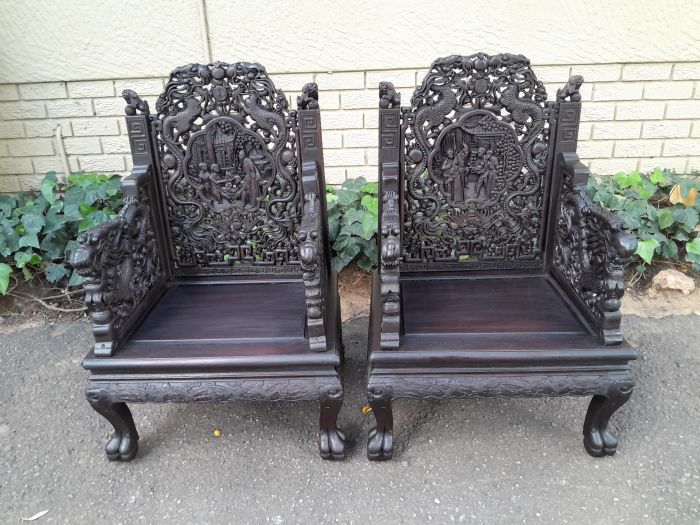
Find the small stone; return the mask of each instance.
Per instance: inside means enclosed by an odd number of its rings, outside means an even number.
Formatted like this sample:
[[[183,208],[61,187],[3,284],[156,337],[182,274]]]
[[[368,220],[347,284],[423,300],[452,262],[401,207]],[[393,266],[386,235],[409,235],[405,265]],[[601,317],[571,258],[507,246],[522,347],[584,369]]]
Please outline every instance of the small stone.
[[[693,292],[695,288],[695,282],[692,278],[675,269],[669,269],[659,272],[653,279],[651,289],[655,291],[679,291],[686,295],[687,295]]]

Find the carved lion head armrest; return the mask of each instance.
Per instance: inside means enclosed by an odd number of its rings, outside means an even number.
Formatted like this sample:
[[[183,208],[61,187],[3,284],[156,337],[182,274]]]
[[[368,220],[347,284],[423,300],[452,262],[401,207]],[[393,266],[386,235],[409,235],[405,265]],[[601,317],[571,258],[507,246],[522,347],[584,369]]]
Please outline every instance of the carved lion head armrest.
[[[624,294],[624,271],[636,249],[637,243],[635,237],[625,231],[625,224],[620,218],[594,204],[586,192],[586,183],[589,175],[588,170],[579,160],[575,153],[561,154],[560,170],[562,186],[559,201],[559,210],[556,228],[556,239],[553,265],[556,271],[566,279],[576,295],[592,316],[606,345],[622,342],[622,336],[619,328],[621,299]]]
[[[127,197],[126,204],[117,219],[103,223],[78,237],[78,246],[71,254],[70,263],[79,275],[85,278],[86,303],[93,323],[93,333],[96,340],[95,355],[107,356],[113,355],[119,342],[126,336],[147,297],[158,284],[163,282],[164,275],[151,218],[150,208],[145,201]]]

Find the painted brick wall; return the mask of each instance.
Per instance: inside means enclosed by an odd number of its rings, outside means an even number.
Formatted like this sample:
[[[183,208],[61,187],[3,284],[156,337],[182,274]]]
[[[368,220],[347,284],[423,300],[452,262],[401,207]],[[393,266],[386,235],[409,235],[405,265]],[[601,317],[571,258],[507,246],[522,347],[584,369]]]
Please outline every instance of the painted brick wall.
[[[582,74],[586,80],[582,92],[584,102],[580,134],[579,154],[595,175],[610,175],[622,170],[649,170],[655,167],[671,168],[684,173],[700,168],[700,62],[534,66],[535,73],[546,85],[550,98],[571,74]],[[51,170],[63,173],[56,130],[60,124],[62,145],[72,170],[126,173],[131,166],[123,114],[124,101],[117,94],[127,87],[136,91],[154,107],[157,96],[162,90],[165,78],[0,84],[0,191],[7,192],[36,188],[44,173]],[[377,178],[377,83],[382,80],[392,80],[406,103],[425,71],[403,69],[399,70],[320,73],[271,74],[276,85],[285,90],[294,106],[298,91],[304,83],[315,80],[320,88],[327,182],[338,185],[348,177],[363,176],[372,181]]]

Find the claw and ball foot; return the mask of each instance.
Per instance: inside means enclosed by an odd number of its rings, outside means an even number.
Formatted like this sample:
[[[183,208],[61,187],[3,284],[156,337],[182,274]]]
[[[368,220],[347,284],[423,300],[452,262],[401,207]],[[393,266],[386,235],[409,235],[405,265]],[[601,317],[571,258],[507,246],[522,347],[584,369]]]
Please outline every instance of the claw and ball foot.
[[[376,420],[376,426],[370,429],[368,436],[367,453],[368,459],[374,461],[383,461],[390,460],[393,455],[393,415],[391,405],[391,390],[387,387],[371,387],[368,391],[368,399]]]
[[[319,425],[319,439],[318,441],[320,454],[323,459],[335,461],[345,460],[347,451],[346,442],[344,433],[337,426],[337,418],[343,403],[343,392],[342,387],[328,387],[321,390],[321,405]]]
[[[87,398],[92,408],[110,422],[114,428],[114,432],[106,445],[105,450],[107,457],[110,461],[131,461],[137,454],[139,437],[130,411],[125,403],[111,401],[105,391],[87,391]]]
[[[607,428],[611,416],[618,409],[631,397],[632,387],[623,389],[611,391],[608,395],[595,395],[592,399],[587,412],[583,430],[584,439],[583,440],[586,451],[593,457],[601,457],[615,454],[618,443],[616,436]]]

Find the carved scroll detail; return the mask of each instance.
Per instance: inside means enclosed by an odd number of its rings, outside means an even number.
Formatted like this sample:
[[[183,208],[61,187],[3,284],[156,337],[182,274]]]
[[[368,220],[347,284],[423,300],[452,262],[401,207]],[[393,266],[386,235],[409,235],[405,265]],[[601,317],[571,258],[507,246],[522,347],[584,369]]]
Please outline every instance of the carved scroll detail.
[[[630,371],[602,374],[577,373],[557,374],[527,374],[507,376],[482,374],[478,375],[422,376],[384,376],[371,377],[369,381],[369,390],[390,391],[393,398],[435,399],[497,397],[542,397],[604,395],[609,391],[628,390],[633,387],[634,381]]]
[[[126,197],[125,206],[116,220],[106,222],[83,234],[78,239],[79,246],[71,255],[71,264],[85,280],[86,302],[93,324],[93,331],[96,342],[95,355],[112,355],[123,335],[122,331],[131,315],[146,296],[164,277],[158,249],[145,182],[138,185],[138,197]]]
[[[303,217],[299,231],[300,253],[306,301],[307,326],[309,334],[309,340],[311,351],[327,351],[324,324],[324,317],[325,307],[323,293],[326,287],[325,278],[325,273],[322,262],[322,229],[319,196],[315,193],[311,192],[304,195]]]
[[[203,380],[199,381],[187,380],[133,380],[115,381],[89,380],[87,388],[88,393],[96,391],[113,402],[143,403],[148,402],[218,402],[234,400],[294,401],[319,399],[322,394],[329,390],[339,391],[342,397],[342,385],[338,378],[309,378],[296,379],[280,378]]]
[[[636,248],[636,238],[624,231],[625,223],[614,215],[595,206],[586,193],[585,180],[588,176],[587,169],[579,162],[577,154],[570,153],[560,155],[559,166],[562,176],[562,187],[559,200],[559,214],[556,226],[556,241],[554,259],[554,266],[565,278],[599,325],[602,338],[606,344],[622,343],[619,311],[624,290],[624,270]]]

